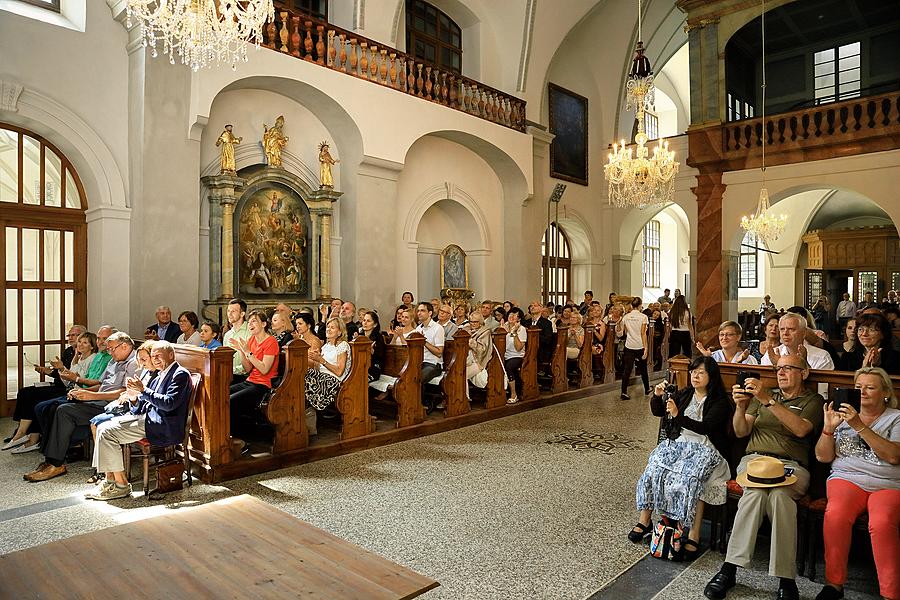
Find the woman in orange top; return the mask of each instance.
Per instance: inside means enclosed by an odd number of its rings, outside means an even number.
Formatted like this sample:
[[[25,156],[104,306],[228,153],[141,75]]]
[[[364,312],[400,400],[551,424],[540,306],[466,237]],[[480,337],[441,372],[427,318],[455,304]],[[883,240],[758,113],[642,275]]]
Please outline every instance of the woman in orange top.
[[[255,411],[266,394],[271,390],[273,377],[277,374],[279,347],[277,341],[268,331],[269,320],[264,311],[252,311],[248,319],[248,328],[251,335],[246,341],[238,338],[234,338],[235,344],[234,349],[240,356],[245,371],[249,373],[245,381],[230,386],[230,407],[232,432],[235,432],[241,415],[251,414]]]

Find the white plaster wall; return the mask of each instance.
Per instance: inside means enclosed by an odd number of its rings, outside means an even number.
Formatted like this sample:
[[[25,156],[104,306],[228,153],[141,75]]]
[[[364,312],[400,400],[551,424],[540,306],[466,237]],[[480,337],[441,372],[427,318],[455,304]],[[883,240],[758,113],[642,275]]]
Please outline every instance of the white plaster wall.
[[[689,264],[687,260],[690,241],[689,229],[686,225],[686,217],[680,207],[669,206],[651,218],[660,221],[660,287],[642,287],[642,267],[643,233],[639,234],[632,251],[631,274],[632,290],[616,290],[620,293],[628,293],[641,296],[645,303],[655,302],[666,288],[671,290],[678,289],[684,290],[684,274],[689,272]]]
[[[436,296],[440,288],[435,253],[451,243],[459,244],[470,256],[470,287],[474,289],[477,297],[501,298],[507,293],[503,249],[504,241],[503,220],[508,217],[503,211],[503,189],[497,174],[485,160],[464,146],[444,139],[430,136],[420,140],[411,148],[397,184],[396,212],[378,217],[383,220],[393,220],[397,226],[396,244],[397,266],[394,272],[396,290],[412,290],[416,298]]]

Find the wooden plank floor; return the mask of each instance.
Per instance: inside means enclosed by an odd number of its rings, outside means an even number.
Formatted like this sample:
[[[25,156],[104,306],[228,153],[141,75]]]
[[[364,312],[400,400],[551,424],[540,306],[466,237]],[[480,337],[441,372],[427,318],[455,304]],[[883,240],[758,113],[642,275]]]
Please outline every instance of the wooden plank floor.
[[[0,556],[0,587],[3,598],[83,598],[106,597],[148,598],[278,598],[297,597],[334,600],[349,599],[393,600],[415,598],[439,583],[317,528],[252,497],[244,495],[122,525]]]

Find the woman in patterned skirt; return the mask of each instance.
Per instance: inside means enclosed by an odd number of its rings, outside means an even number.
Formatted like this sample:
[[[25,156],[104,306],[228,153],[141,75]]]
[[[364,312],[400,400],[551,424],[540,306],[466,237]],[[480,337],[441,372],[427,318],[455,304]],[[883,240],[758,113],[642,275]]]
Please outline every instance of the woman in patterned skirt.
[[[341,319],[332,317],[326,321],[326,341],[320,350],[309,350],[309,361],[312,366],[307,371],[305,382],[306,401],[317,410],[323,410],[335,401],[342,381],[350,374],[350,347],[347,340],[346,327]]]

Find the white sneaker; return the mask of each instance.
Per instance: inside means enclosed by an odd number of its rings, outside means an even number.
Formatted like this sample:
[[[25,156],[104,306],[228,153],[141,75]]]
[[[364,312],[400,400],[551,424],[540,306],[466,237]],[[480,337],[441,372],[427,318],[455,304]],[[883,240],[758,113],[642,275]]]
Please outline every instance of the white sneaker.
[[[125,487],[121,488],[113,482],[111,485],[104,488],[97,494],[92,496],[92,499],[104,501],[130,497],[132,493],[132,487],[130,483]]]
[[[104,492],[107,487],[111,486],[115,486],[115,481],[107,481],[105,480],[100,482],[90,491],[84,494],[85,499],[100,499],[99,496]]]
[[[28,442],[29,439],[27,435],[17,439],[11,440],[0,448],[0,450],[9,450],[17,447]]]
[[[30,452],[35,451],[40,449],[40,441],[30,445],[24,445],[17,448],[11,451],[11,454],[21,454]]]

